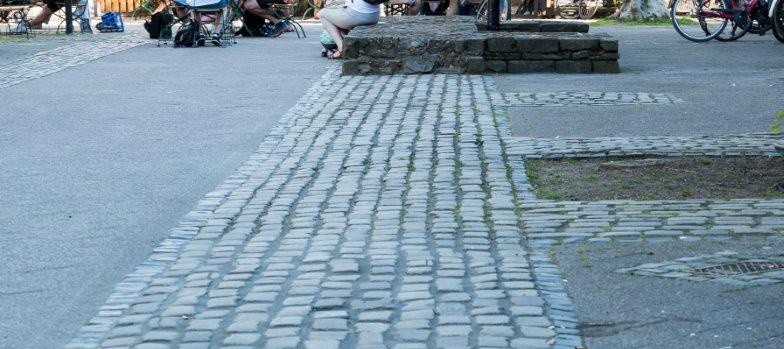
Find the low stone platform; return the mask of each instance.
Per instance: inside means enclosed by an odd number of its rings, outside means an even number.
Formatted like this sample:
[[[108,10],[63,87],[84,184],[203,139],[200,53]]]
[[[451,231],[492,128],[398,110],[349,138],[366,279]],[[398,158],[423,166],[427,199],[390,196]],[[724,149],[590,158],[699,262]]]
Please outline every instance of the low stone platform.
[[[618,41],[608,35],[587,34],[587,24],[571,22],[523,21],[507,23],[503,31],[496,32],[482,31],[471,17],[391,17],[378,25],[355,28],[345,39],[343,75],[450,73],[484,74],[488,73],[618,73]]]

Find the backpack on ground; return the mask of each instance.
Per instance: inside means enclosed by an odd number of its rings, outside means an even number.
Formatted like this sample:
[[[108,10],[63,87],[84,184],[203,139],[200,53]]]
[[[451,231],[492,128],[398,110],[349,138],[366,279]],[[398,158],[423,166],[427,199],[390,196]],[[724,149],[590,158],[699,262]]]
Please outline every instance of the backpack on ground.
[[[199,37],[199,28],[197,24],[188,23],[182,25],[179,29],[175,35],[174,40],[174,47],[190,47],[199,46],[203,45]]]
[[[174,18],[172,14],[167,12],[158,12],[150,16],[150,20],[144,22],[144,28],[148,31],[150,39],[158,39],[160,38],[167,39],[171,38],[171,29],[170,24],[173,22]]]
[[[124,24],[120,12],[107,12],[101,16],[101,22],[96,25],[96,29],[103,33],[110,32],[124,32]]]

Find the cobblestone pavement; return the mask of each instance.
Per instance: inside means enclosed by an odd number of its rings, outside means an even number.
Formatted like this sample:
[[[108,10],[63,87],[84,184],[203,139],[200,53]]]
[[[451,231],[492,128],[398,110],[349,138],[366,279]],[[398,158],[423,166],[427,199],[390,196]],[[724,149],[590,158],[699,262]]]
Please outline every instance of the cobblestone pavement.
[[[588,241],[600,242],[609,241],[655,241],[698,240],[702,239],[715,240],[728,240],[734,238],[766,237],[773,239],[781,239],[784,231],[784,200],[780,199],[773,200],[738,199],[725,201],[699,200],[667,201],[609,201],[587,202],[558,202],[542,200],[520,204],[526,235],[533,245],[547,245],[567,242]]]
[[[209,195],[139,268],[122,282],[94,319],[85,327],[68,347],[122,347],[136,345],[140,348],[231,346],[277,348],[464,348],[468,347],[527,348],[573,348],[581,343],[569,302],[561,288],[536,290],[533,274],[547,275],[554,267],[529,255],[515,214],[514,191],[507,176],[500,134],[489,100],[490,79],[478,76],[338,77],[332,72],[313,88],[270,135],[238,173]]]
[[[519,155],[531,158],[597,157],[647,155],[674,156],[735,156],[739,155],[772,156],[780,156],[775,147],[776,142],[784,138],[782,135],[766,134],[729,134],[720,136],[664,137],[608,137],[586,138],[539,138],[515,137],[507,141],[507,154],[512,155]]]
[[[89,40],[80,40],[48,50],[35,53],[30,56],[0,65],[0,89],[55,73],[71,67],[77,66],[108,55],[135,47],[149,42],[136,33],[121,35],[109,35]]]
[[[672,94],[660,93],[611,92],[539,92],[535,93],[495,93],[491,95],[495,106],[518,107],[557,107],[604,106],[637,105],[672,104],[683,102],[682,100],[673,96]]]
[[[76,336],[68,348],[120,347],[155,348],[257,347],[274,348],[577,348],[583,343],[562,277],[547,249],[554,244],[581,241],[672,241],[688,239],[780,238],[784,223],[784,200],[555,202],[535,199],[523,165],[523,157],[565,152],[559,140],[510,139],[504,108],[493,105],[495,89],[492,77],[447,75],[339,77],[334,68],[293,107],[239,171],[207,195],[145,262],[123,280],[96,316]],[[767,154],[772,136],[746,135],[718,139],[700,138],[615,139],[614,150],[632,152],[661,144],[680,150],[715,145],[699,154],[717,154],[715,147],[754,149]]]

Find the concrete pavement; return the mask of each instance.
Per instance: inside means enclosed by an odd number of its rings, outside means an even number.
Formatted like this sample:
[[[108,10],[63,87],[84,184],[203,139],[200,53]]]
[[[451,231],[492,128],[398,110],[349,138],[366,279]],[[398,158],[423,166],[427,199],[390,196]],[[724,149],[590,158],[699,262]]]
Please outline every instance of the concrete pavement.
[[[225,48],[175,49],[147,44],[1,90],[0,135],[0,242],[0,343],[1,348],[61,348],[107,297],[115,284],[140,262],[202,195],[235,171],[282,116],[322,74],[329,62],[319,56],[318,27],[309,25],[307,39],[297,39],[293,32],[277,39],[239,39],[239,45]],[[67,40],[48,40],[40,44],[35,40],[18,44],[0,45],[0,56],[15,59],[70,44]],[[101,33],[85,40],[101,40]],[[26,55],[4,54],[19,51]]]

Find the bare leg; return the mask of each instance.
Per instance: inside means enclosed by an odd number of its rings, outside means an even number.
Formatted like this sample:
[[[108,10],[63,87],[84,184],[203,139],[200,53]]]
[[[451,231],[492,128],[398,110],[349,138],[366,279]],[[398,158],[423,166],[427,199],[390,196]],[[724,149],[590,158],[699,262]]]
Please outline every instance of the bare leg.
[[[41,27],[44,22],[48,21],[48,20],[51,16],[53,12],[48,6],[44,6],[42,10],[34,19],[30,21],[30,25],[34,28],[38,28]]]
[[[458,11],[458,0],[449,0],[449,5],[446,11],[446,15],[449,16],[453,16],[457,15]]]
[[[422,0],[414,0],[409,6],[408,10],[408,14],[412,16],[415,16],[419,14],[421,9]]]
[[[243,5],[243,10],[250,12],[263,18],[270,21],[272,24],[276,24],[280,21],[272,10],[268,9],[261,8],[255,0],[247,0]]]
[[[324,28],[324,29],[337,45],[337,51],[342,53],[343,49],[343,39],[348,31],[337,26],[328,20],[329,14],[334,9],[325,9],[321,11],[320,20]]]

